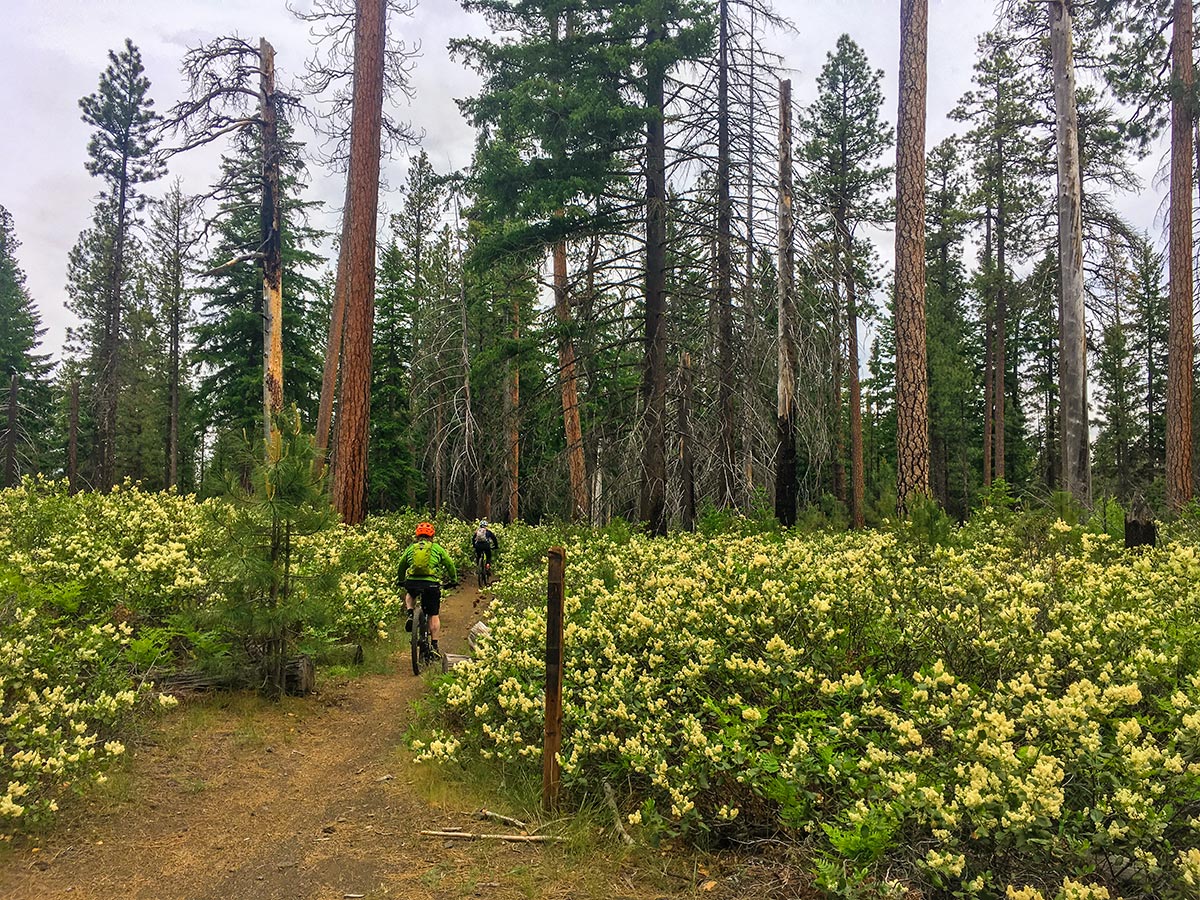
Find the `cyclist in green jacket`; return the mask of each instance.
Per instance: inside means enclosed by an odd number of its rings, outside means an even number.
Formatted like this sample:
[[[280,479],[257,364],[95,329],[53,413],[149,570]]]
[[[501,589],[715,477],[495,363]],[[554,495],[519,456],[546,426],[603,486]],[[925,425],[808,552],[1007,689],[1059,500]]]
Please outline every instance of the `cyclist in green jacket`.
[[[456,583],[458,579],[456,567],[450,556],[440,545],[433,541],[435,530],[431,522],[420,522],[415,531],[416,540],[403,553],[399,562],[397,584],[406,588],[405,602],[407,614],[405,630],[412,631],[414,597],[420,597],[422,606],[429,618],[432,647],[437,653],[440,628],[440,617],[441,585],[444,577],[448,583]]]

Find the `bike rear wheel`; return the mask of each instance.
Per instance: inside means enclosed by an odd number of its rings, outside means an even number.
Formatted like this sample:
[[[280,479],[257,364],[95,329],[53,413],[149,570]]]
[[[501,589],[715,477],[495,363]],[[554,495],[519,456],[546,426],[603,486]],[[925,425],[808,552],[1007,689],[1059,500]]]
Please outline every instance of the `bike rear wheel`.
[[[414,612],[414,618],[411,636],[411,658],[413,674],[419,676],[423,666],[427,663],[429,640],[429,629],[428,620],[423,608],[418,604]]]
[[[476,558],[477,566],[477,583],[480,588],[488,586],[488,570],[486,556],[485,554],[477,554]]]

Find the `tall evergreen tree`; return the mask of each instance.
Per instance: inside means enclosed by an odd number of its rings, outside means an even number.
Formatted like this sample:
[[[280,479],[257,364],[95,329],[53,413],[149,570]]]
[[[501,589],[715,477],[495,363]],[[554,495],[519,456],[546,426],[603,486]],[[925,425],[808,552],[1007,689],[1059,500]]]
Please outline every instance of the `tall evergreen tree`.
[[[161,176],[161,164],[155,155],[157,120],[138,48],[128,38],[121,53],[109,52],[109,64],[100,77],[98,91],[79,100],[83,120],[95,129],[88,145],[87,172],[103,182],[100,204],[109,218],[110,237],[105,248],[97,350],[100,367],[95,388],[98,429],[96,469],[98,488],[108,489],[116,478],[115,453],[119,399],[121,395],[120,368],[123,293],[127,279],[125,254],[137,213],[145,203],[140,186]]]
[[[149,236],[149,251],[157,318],[165,343],[165,369],[167,413],[165,428],[165,482],[168,487],[184,483],[191,484],[190,471],[181,472],[181,461],[185,460],[194,429],[182,420],[191,409],[192,388],[188,377],[189,364],[186,338],[194,317],[191,302],[191,279],[197,240],[195,201],[183,193],[180,182],[176,180],[163,198],[155,205]]]
[[[50,404],[48,378],[50,368],[47,355],[40,353],[39,348],[45,332],[38,312],[25,284],[25,276],[15,255],[20,246],[11,214],[0,205],[0,321],[5,324],[0,330],[0,386],[4,403],[4,412],[0,422],[4,437],[0,443],[0,471],[5,486],[12,486],[22,474],[43,469],[47,450],[45,433]]]
[[[1012,265],[1028,250],[1031,209],[1040,195],[1037,179],[1043,168],[1033,129],[1036,92],[1028,67],[1016,56],[1011,37],[994,31],[980,37],[973,88],[963,97],[951,116],[970,124],[966,139],[977,185],[974,202],[984,233],[982,266],[976,281],[984,328],[985,361],[984,432],[984,482],[989,485],[994,477],[1011,479],[1014,470],[1006,456],[1006,441],[1011,427],[1007,416],[1016,386],[1007,342],[1011,328],[1010,303],[1013,299]]]
[[[967,279],[962,257],[970,213],[966,207],[968,186],[963,160],[954,138],[950,138],[937,145],[929,154],[926,170],[926,289],[930,451],[930,489],[938,503],[961,518],[966,516],[975,480],[972,464],[976,456],[972,442],[978,393],[966,320]]]
[[[863,309],[870,307],[855,234],[862,227],[883,222],[888,214],[883,192],[892,170],[880,164],[880,157],[893,141],[892,130],[880,119],[882,70],[871,70],[864,51],[847,35],[841,36],[818,77],[818,98],[798,116],[799,160],[804,173],[798,192],[812,222],[823,236],[833,284],[846,324],[846,333],[837,340],[848,348],[850,455],[851,467],[850,512],[853,527],[862,527],[864,482],[861,422],[861,393],[859,375],[858,323]],[[841,380],[835,373],[835,387],[839,400],[839,431]]]

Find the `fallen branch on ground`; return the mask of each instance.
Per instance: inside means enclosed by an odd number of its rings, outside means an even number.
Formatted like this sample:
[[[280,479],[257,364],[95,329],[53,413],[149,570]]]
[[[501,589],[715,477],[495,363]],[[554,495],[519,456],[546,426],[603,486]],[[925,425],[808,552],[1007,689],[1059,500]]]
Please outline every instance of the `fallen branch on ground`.
[[[529,830],[529,826],[521,820],[500,814],[482,807],[476,815],[481,819],[491,819],[524,830]]]
[[[538,835],[496,834],[435,830],[423,830],[419,833],[426,836],[442,837],[452,839],[477,840],[499,840],[511,842],[530,843],[565,842],[564,838],[554,836]]]

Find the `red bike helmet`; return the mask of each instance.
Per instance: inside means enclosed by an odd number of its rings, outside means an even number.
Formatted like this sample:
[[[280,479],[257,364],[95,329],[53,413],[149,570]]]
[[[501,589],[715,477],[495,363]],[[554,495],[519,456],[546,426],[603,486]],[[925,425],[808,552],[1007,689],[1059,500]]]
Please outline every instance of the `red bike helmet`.
[[[433,524],[427,521],[420,523],[416,528],[415,533],[417,537],[428,537],[432,538],[435,534],[435,529]]]

